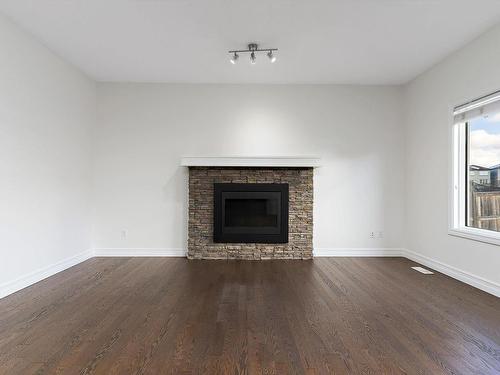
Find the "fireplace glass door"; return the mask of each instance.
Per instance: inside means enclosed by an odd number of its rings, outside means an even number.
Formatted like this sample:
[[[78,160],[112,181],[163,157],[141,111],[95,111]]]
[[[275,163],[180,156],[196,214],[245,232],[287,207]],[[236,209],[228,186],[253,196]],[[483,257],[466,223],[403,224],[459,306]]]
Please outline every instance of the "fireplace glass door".
[[[283,243],[288,242],[288,184],[214,184],[214,242],[265,243]]]

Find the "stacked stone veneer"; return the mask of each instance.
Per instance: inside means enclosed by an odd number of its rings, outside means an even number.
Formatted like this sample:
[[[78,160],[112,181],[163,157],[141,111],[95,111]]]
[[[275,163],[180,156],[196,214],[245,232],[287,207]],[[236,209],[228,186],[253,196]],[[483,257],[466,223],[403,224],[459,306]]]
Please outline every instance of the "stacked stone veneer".
[[[189,167],[188,241],[188,259],[246,259],[251,260],[274,259],[312,259],[313,213],[313,168],[251,168]],[[214,199],[214,183],[289,183],[289,243],[273,244],[233,243],[213,243]]]

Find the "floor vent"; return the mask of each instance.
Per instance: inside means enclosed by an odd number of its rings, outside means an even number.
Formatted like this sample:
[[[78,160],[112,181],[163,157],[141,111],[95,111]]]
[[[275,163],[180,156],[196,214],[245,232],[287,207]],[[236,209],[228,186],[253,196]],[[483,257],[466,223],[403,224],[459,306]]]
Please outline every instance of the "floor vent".
[[[422,267],[417,266],[415,267],[410,267],[413,269],[421,273],[426,274],[433,274],[433,272],[426,269]]]

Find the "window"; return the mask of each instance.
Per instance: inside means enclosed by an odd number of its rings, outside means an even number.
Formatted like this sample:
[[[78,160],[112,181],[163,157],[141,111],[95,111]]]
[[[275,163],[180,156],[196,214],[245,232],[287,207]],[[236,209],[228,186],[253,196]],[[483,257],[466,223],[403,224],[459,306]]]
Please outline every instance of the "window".
[[[453,163],[452,194],[450,228],[450,234],[458,235],[483,241],[500,244],[500,91],[493,94],[454,108],[453,143]]]
[[[500,187],[497,179],[492,180],[486,179],[483,176],[490,174],[496,175],[500,164],[500,110],[496,113],[486,114],[468,120],[465,124],[466,129],[467,161],[469,174],[467,188],[466,201],[467,215],[465,224],[470,227],[495,231],[500,232]],[[470,172],[472,167],[479,169],[479,176],[473,176]]]

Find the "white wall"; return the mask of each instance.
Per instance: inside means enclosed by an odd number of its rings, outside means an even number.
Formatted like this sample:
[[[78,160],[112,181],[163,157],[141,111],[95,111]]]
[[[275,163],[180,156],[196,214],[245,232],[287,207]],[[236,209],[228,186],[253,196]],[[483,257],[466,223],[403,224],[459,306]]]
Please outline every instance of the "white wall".
[[[448,235],[448,216],[450,144],[451,141],[449,131],[452,107],[491,92],[500,89],[500,25],[448,58],[418,78],[407,86],[405,94],[406,120],[406,143],[407,165],[406,169],[407,199],[407,245],[412,251],[493,282],[500,285],[500,247]]]
[[[4,17],[0,16],[0,238],[0,297],[66,265],[78,255],[90,248],[91,129],[96,119],[95,84],[60,59]]]
[[[96,248],[186,249],[187,171],[179,165],[181,156],[260,156],[319,155],[324,165],[315,171],[314,244],[316,249],[349,248],[395,248],[403,246],[403,199],[404,185],[403,138],[401,89],[393,87],[278,85],[182,85],[157,84],[98,84],[98,130],[96,135],[95,198],[96,208],[94,242]],[[384,230],[383,239],[369,239],[369,231]],[[125,239],[121,231],[128,231]]]

